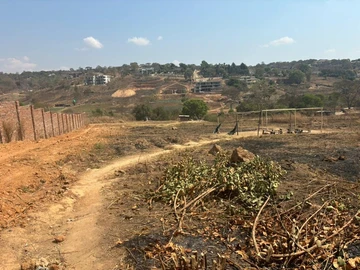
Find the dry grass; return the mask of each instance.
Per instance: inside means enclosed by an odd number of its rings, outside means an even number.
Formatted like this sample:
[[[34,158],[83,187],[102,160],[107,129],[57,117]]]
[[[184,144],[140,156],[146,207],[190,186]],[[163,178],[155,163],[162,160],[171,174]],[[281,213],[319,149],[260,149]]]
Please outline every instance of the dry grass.
[[[13,135],[15,131],[15,128],[13,123],[11,122],[4,121],[2,122],[3,134],[4,138],[6,143],[7,143],[11,142]]]

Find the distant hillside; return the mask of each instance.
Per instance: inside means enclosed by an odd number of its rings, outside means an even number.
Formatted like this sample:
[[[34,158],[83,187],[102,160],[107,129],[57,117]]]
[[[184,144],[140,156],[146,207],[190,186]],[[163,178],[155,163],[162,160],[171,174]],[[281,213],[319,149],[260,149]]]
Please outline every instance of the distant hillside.
[[[116,67],[105,67],[98,66],[95,68],[90,67],[66,70],[30,72],[29,71],[18,74],[10,74],[0,73],[0,94],[24,91],[44,89],[59,89],[68,90],[71,86],[80,85],[84,82],[85,77],[100,73],[112,76],[113,78],[124,77],[128,75],[137,76],[153,74],[153,75],[166,77],[171,76],[190,80],[192,74],[195,69],[199,70],[201,75],[205,77],[222,77],[225,79],[234,76],[255,75],[258,77],[266,77],[279,76],[286,77],[291,70],[299,69],[303,71],[306,67],[310,67],[311,74],[325,77],[346,78],[352,79],[357,78],[360,73],[360,59],[351,61],[349,59],[335,60],[321,60],[312,59],[287,62],[276,62],[267,64],[263,63],[253,66],[248,66],[243,63],[236,65],[235,63],[229,64],[210,64],[203,60],[200,65],[179,63],[180,65],[151,63],[144,64],[132,63]]]
[[[337,107],[348,106],[360,106],[360,99],[358,74],[360,74],[360,60],[302,60],[290,62],[263,63],[253,66],[230,64],[210,64],[203,60],[200,66],[182,64],[178,67],[173,64],[160,65],[156,63],[141,65],[133,63],[119,67],[112,67],[80,68],[76,70],[58,71],[24,72],[20,74],[0,74],[0,101],[19,100],[23,104],[33,104],[37,107],[52,108],[57,104],[68,104],[71,108],[64,108],[68,111],[92,113],[102,108],[111,114],[130,114],[133,107],[139,104],[148,104],[154,108],[159,107],[181,111],[182,101],[189,98],[197,98],[205,100],[213,113],[225,112],[236,108],[241,111],[269,108],[280,108],[304,106],[323,106],[332,110]],[[191,78],[195,69],[198,75],[207,78],[222,77],[221,87],[214,93],[191,93],[194,85]],[[105,85],[88,86],[84,84],[85,78],[96,74],[104,74],[112,76],[111,82]],[[73,100],[77,101],[73,107]]]

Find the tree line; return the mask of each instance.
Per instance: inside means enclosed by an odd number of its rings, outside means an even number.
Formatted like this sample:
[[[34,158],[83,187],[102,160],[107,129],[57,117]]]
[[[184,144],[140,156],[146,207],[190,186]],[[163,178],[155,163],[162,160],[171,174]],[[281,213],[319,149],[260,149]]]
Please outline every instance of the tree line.
[[[188,115],[192,119],[197,119],[195,120],[201,119],[207,114],[208,110],[208,106],[203,100],[199,99],[188,99],[184,98],[182,104],[182,109],[167,109],[163,107],[159,106],[154,108],[147,104],[139,104],[135,106],[132,112],[136,120],[140,121],[153,120],[174,120],[178,118],[179,114]]]

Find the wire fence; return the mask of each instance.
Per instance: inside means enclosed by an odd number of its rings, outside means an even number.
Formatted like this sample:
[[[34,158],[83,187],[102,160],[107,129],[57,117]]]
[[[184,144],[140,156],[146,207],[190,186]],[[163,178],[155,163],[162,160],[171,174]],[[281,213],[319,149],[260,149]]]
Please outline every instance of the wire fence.
[[[0,143],[7,143],[12,141],[35,140],[57,136],[83,127],[87,122],[85,114],[67,114],[61,113],[45,112],[44,109],[35,109],[32,105],[24,106],[20,106],[18,101],[14,102],[6,102],[0,103]]]

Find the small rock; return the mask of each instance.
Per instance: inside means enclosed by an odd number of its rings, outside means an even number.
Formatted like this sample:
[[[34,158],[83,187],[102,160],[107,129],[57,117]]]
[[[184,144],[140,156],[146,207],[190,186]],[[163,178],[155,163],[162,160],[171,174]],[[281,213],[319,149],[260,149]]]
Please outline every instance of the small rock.
[[[21,264],[21,270],[33,270],[35,267],[35,262],[31,261],[27,261],[29,262],[25,262]]]
[[[123,243],[124,242],[119,239],[117,242],[116,240],[115,247],[121,247]]]
[[[65,236],[63,235],[59,235],[55,237],[54,238],[53,242],[55,243],[59,243],[64,241],[65,240]]]
[[[179,128],[175,127],[172,127],[172,130],[177,130]]]
[[[49,266],[49,270],[60,270],[60,266],[56,264],[52,264]]]
[[[116,170],[115,172],[115,176],[119,176],[127,173],[123,170]]]
[[[231,163],[248,162],[254,159],[255,157],[255,155],[247,150],[242,148],[243,147],[239,147],[235,149],[234,149],[230,159]]]
[[[43,267],[47,267],[49,263],[47,259],[42,257],[43,258],[41,258],[36,262],[36,266]]]
[[[323,161],[331,162],[335,162],[339,159],[329,156],[325,156],[327,157],[323,157]]]
[[[338,160],[345,160],[347,158],[343,155],[340,155],[338,158]]]
[[[212,148],[210,149],[208,153],[212,155],[216,155],[218,153],[222,151],[222,149],[219,145],[215,144],[214,144]]]

